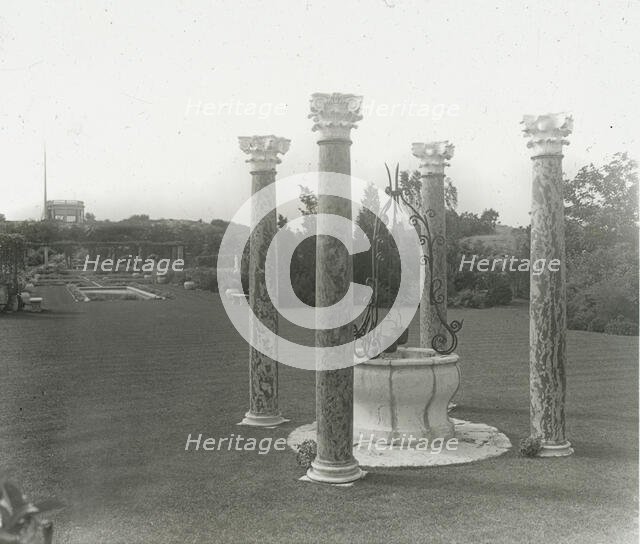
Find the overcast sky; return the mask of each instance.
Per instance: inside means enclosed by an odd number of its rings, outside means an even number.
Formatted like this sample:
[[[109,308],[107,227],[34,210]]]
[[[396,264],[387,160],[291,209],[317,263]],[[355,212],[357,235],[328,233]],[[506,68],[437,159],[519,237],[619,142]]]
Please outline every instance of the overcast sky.
[[[316,169],[317,149],[308,114],[310,93],[335,91],[362,94],[369,110],[352,135],[353,175],[384,184],[384,161],[414,169],[418,162],[410,153],[411,142],[448,138],[457,148],[448,173],[459,190],[459,211],[496,207],[504,224],[527,224],[530,199],[530,161],[519,123],[524,113],[572,111],[576,123],[565,153],[565,172],[570,175],[587,162],[600,163],[616,151],[628,150],[637,159],[640,57],[638,2],[453,2],[409,1],[403,0],[226,2],[4,2],[0,16],[0,211],[11,220],[42,216],[43,142],[47,145],[49,198],[82,200],[99,219],[121,219],[140,212],[155,218],[228,219],[249,195],[250,180],[245,158],[238,148],[237,135],[272,134],[292,139],[291,147],[279,168],[280,176]]]

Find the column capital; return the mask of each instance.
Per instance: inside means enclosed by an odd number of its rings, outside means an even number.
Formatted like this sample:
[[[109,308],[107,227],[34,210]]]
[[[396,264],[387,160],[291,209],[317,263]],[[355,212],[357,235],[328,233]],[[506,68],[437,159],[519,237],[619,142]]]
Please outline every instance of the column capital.
[[[447,140],[441,141],[423,143],[412,143],[412,154],[416,157],[420,159],[420,163],[419,167],[420,171],[423,176],[433,174],[444,175],[444,168],[450,164],[447,161],[453,158],[455,146]]]
[[[527,143],[527,147],[532,149],[532,158],[542,155],[562,155],[562,145],[569,145],[569,141],[564,138],[573,131],[573,119],[572,114],[564,113],[552,113],[541,115],[524,115],[522,123],[524,126],[523,132],[525,137],[530,139]]]
[[[259,136],[239,137],[239,145],[241,150],[251,157],[245,161],[250,164],[251,172],[260,171],[268,171],[275,170],[275,166],[281,162],[277,154],[284,154],[288,151],[290,144],[290,140],[285,138],[270,135],[266,136]]]
[[[357,128],[356,122],[362,120],[361,109],[363,97],[351,94],[331,93],[313,93],[310,100],[310,107],[311,113],[307,116],[315,121],[311,131],[319,131],[318,140],[349,140],[351,128]]]

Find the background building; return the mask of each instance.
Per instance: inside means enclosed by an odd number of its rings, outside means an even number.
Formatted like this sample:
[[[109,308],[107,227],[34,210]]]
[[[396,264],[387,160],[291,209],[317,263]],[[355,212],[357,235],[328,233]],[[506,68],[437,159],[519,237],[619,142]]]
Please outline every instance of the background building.
[[[84,202],[76,200],[47,200],[45,203],[45,219],[61,221],[67,223],[84,223],[85,219]]]

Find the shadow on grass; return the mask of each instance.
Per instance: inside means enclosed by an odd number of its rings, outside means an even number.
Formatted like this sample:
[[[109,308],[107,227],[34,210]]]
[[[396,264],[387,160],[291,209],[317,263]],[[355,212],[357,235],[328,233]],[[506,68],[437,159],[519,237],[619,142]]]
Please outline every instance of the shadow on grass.
[[[489,474],[486,479],[470,477],[468,473],[462,474],[459,466],[448,467],[451,471],[427,471],[421,472],[401,470],[390,473],[369,472],[361,485],[399,487],[405,489],[423,489],[431,493],[450,494],[453,489],[458,489],[461,495],[487,496],[507,498],[512,497],[514,501],[533,500],[575,503],[592,505],[596,497],[605,502],[615,502],[619,496],[613,491],[590,489],[588,494],[579,492],[585,481],[575,481],[571,476],[571,469],[565,477],[558,475],[554,478],[555,483],[547,480],[538,483],[532,482],[531,464],[537,463],[536,470],[549,471],[541,465],[547,464],[549,460],[535,459],[523,459],[519,468],[526,473],[527,481],[518,481],[518,477],[510,477],[508,473],[513,472],[514,467],[512,463],[507,467],[505,463],[505,477],[512,481],[498,481]],[[565,460],[554,460],[554,463],[571,463],[570,457]],[[482,464],[472,464],[473,468],[482,470]]]
[[[54,311],[49,309],[44,309],[40,312],[19,312],[14,314],[0,315],[0,319],[17,320],[25,321],[34,320],[39,320],[62,317],[77,317],[81,313],[77,311],[64,311],[58,310]]]

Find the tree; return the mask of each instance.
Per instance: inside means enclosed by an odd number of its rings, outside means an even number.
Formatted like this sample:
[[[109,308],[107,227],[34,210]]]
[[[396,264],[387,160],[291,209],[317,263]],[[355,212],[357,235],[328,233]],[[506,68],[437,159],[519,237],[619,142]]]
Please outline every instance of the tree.
[[[617,153],[608,164],[598,167],[590,164],[581,168],[572,180],[565,180],[564,184],[567,269],[567,313],[569,328],[597,331],[638,330],[638,184],[637,163],[629,158],[626,153]]]
[[[309,305],[315,305],[315,274],[316,252],[316,236],[310,236],[312,229],[310,222],[306,220],[303,223],[303,232],[297,233],[297,236],[306,238],[298,244],[293,255],[290,269],[293,289],[297,296],[305,303]],[[298,209],[303,216],[310,216],[318,213],[318,201],[317,197],[308,187],[300,186],[300,201],[302,205]]]
[[[300,186],[301,193],[299,198],[303,206],[302,208],[298,208],[301,214],[305,216],[308,215],[316,214],[318,209],[318,201],[317,197],[309,188],[304,186]]]
[[[128,221],[147,222],[151,219],[150,218],[148,214],[135,214],[131,216],[130,216],[128,220]]]
[[[404,192],[406,200],[418,211],[421,211],[421,189],[422,185],[420,172],[416,170],[410,173],[409,171],[401,171],[399,175],[399,186]]]
[[[445,180],[444,193],[445,203],[445,207],[449,210],[456,210],[458,203],[458,197],[457,188],[453,184],[452,180],[448,176]]]
[[[369,183],[365,189],[362,200],[362,204],[357,217],[356,222],[367,235],[373,234],[373,224],[372,219],[375,218],[369,209],[374,209],[377,213],[380,209],[380,202],[377,188],[373,183]]]
[[[410,173],[409,171],[402,171],[399,175],[399,185],[404,191],[408,201],[418,210],[420,210],[421,204],[421,192],[422,184],[420,172],[416,170]],[[446,177],[444,181],[444,190],[445,208],[448,210],[456,210],[458,203],[458,194],[457,189],[450,178]]]
[[[95,222],[96,220],[96,218],[94,214],[90,212],[86,212],[88,213],[85,213],[85,221],[88,222]]]
[[[495,230],[499,216],[499,213],[495,210],[491,208],[484,210],[480,217],[481,222],[489,232],[486,233],[495,233]]]
[[[374,184],[370,182],[365,189],[361,206],[356,219],[356,223],[360,228],[368,240],[372,245],[376,223],[380,229],[379,219],[369,210],[369,208],[379,212],[380,208],[380,203],[378,191]],[[353,275],[356,282],[364,284],[372,275],[371,258],[371,253],[369,251],[356,254],[353,259]]]
[[[6,220],[6,219],[5,215],[0,213],[0,222],[5,222]]]
[[[596,167],[592,164],[582,167],[572,180],[565,180],[564,187],[565,211],[567,238],[567,253],[585,250],[591,251],[598,247],[608,246],[623,241],[633,241],[637,238],[638,208],[638,183],[637,162],[629,158],[627,153],[616,153],[609,163],[601,167]]]

